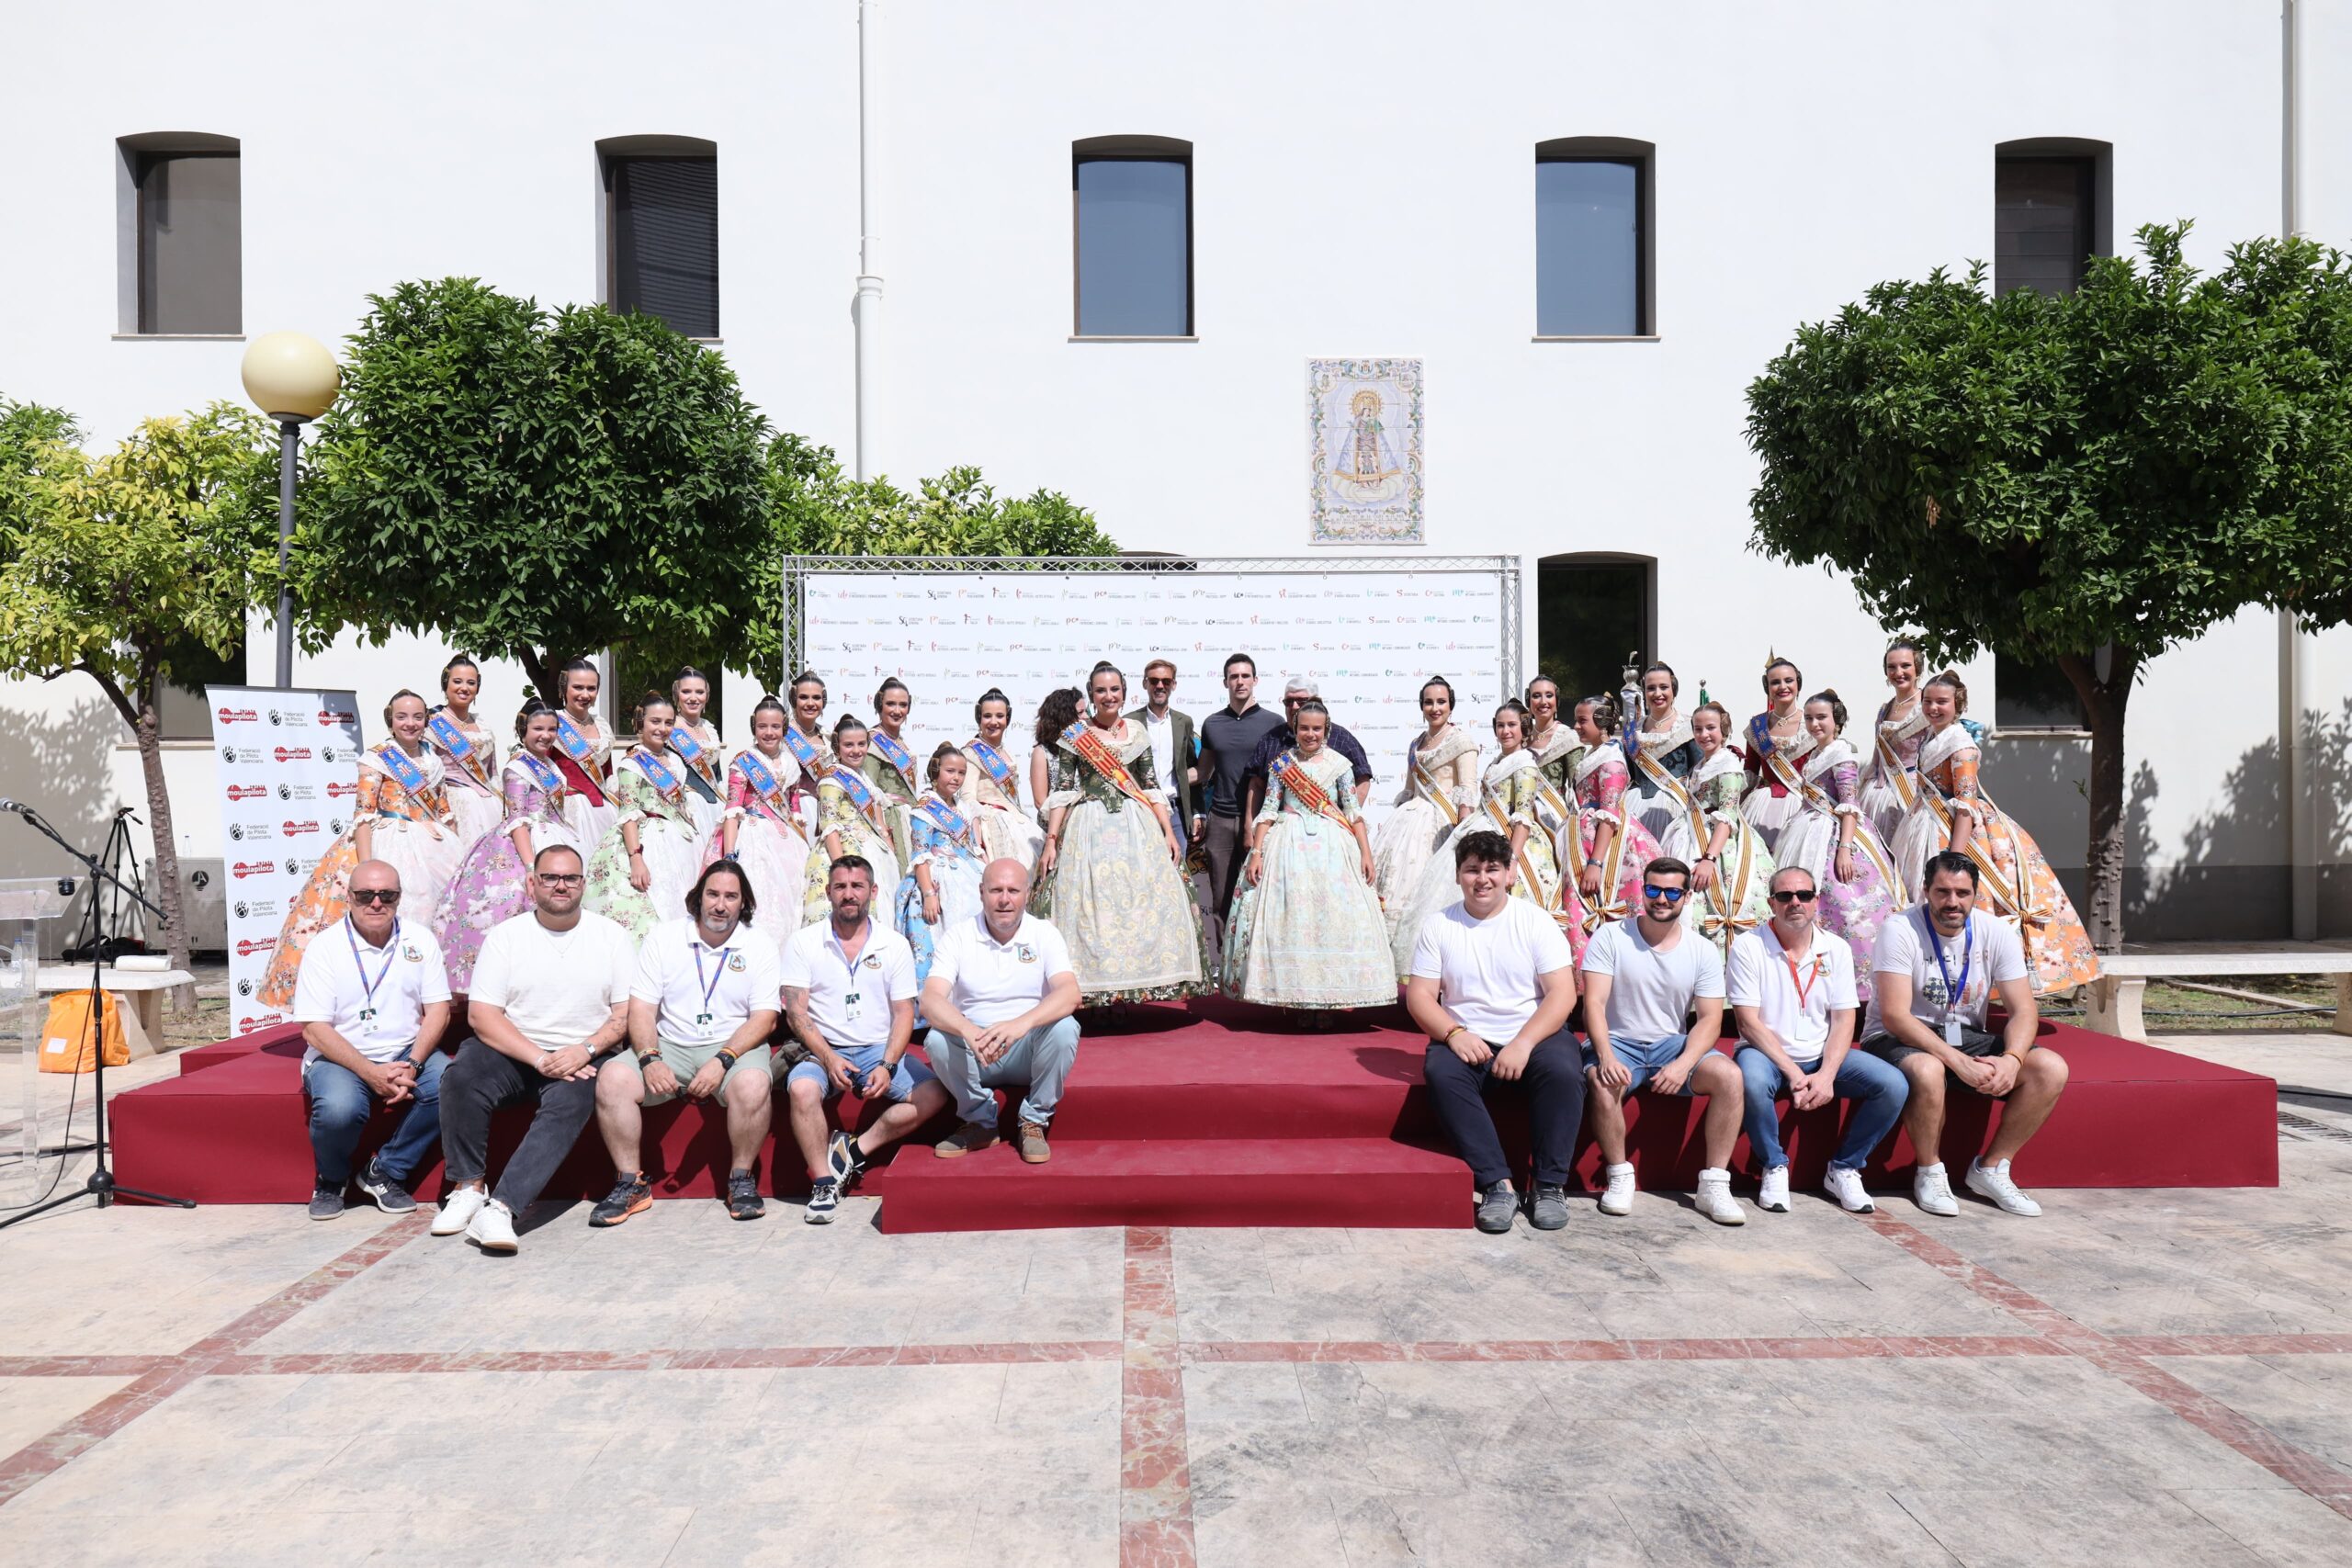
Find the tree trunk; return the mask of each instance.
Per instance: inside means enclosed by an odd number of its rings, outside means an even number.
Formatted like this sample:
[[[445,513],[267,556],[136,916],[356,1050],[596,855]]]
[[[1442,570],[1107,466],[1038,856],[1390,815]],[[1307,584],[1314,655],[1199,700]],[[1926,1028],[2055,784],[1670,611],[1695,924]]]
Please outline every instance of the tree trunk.
[[[515,650],[515,656],[542,700],[553,705],[561,706],[561,695],[554,686],[554,673],[561,662],[538,649],[526,648]]]
[[[163,934],[170,965],[175,970],[189,970],[191,952],[183,908],[175,829],[160,750],[160,719],[155,699],[157,678],[153,660],[141,658],[138,704],[134,706],[112,678],[93,670],[89,671],[133,729],[145,784],[155,864],[154,899],[163,910]],[[198,1006],[192,984],[173,988],[169,998],[175,1014],[192,1014]]]
[[[2120,953],[2123,932],[2121,887],[2124,868],[2125,765],[2125,716],[2137,666],[2137,657],[2117,649],[2111,652],[2107,679],[2098,678],[2095,655],[2063,654],[2057,661],[2075,687],[2088,719],[2092,740],[2087,797],[2088,834],[2086,857],[2086,899],[2083,913],[2094,949],[2102,953]]]

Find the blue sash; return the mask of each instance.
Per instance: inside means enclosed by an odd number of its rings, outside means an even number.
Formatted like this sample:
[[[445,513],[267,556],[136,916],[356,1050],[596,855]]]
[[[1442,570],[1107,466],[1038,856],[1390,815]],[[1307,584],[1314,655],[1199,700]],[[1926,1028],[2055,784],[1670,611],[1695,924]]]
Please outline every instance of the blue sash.
[[[586,765],[593,755],[593,749],[590,743],[566,715],[558,714],[558,743],[575,762]]]
[[[673,727],[668,742],[686,765],[686,781],[703,800],[716,802],[718,796],[700,764],[707,750],[682,727]]]
[[[421,768],[401,750],[396,743],[388,743],[374,753],[401,787],[413,796],[429,786]]]
[[[743,775],[753,793],[770,803],[780,802],[783,786],[755,750],[744,750],[736,757],[733,764]]]
[[[640,747],[630,754],[641,771],[665,795],[674,794],[680,787],[680,782],[660,760]]]
[[[550,796],[560,796],[565,789],[560,773],[528,751],[520,751],[514,760],[522,764],[535,784]]]
[[[936,795],[928,795],[911,809],[921,816],[968,853],[969,824],[962,816]]]
[[[830,775],[830,780],[843,790],[854,806],[864,812],[870,812],[874,798],[871,789],[861,775],[843,767],[836,766]]]
[[[872,733],[873,748],[886,762],[899,773],[910,791],[916,790],[916,761],[906,747],[876,728]]]
[[[1776,749],[1770,731],[1770,720],[1769,714],[1759,714],[1751,717],[1748,728],[1749,738],[1758,761],[1770,757]]]
[[[796,728],[787,723],[784,732],[784,742],[806,774],[813,779],[817,774],[822,759],[816,746]]]
[[[428,721],[428,730],[435,739],[455,760],[464,763],[472,756],[474,750],[472,742],[444,713],[435,713]]]
[[[1012,794],[1007,783],[1013,778],[1013,771],[1009,762],[997,750],[982,740],[976,739],[969,744],[968,750],[998,785]]]

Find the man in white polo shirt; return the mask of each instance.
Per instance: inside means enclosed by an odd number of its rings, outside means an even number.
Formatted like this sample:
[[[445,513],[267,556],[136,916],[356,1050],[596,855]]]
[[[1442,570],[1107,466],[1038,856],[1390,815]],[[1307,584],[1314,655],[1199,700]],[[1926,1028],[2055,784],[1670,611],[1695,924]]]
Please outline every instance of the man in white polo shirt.
[[[307,1211],[312,1220],[330,1220],[344,1213],[355,1151],[377,1103],[407,1108],[391,1134],[357,1178],[357,1186],[387,1213],[406,1213],[417,1208],[407,1184],[439,1139],[441,1076],[447,1061],[436,1049],[448,1021],[450,996],[442,952],[424,919],[404,923],[396,915],[401,894],[398,872],[387,862],[368,859],[351,872],[348,916],[308,944],[298,975],[293,1014],[307,1042],[300,1077],[310,1101],[309,1128],[314,1156],[314,1190]]]
[[[924,1042],[931,1064],[956,1104],[962,1125],[933,1149],[938,1157],[956,1157],[998,1143],[996,1087],[1026,1086],[1019,1114],[1019,1155],[1025,1163],[1044,1163],[1051,1156],[1046,1132],[1079,1048],[1080,1028],[1073,1016],[1081,996],[1064,938],[1052,924],[1025,912],[1031,877],[1017,860],[999,859],[984,868],[981,915],[940,933],[922,995],[922,1014],[933,1026]]]
[[[781,974],[786,1015],[795,1039],[807,1055],[786,1073],[788,1112],[794,1137],[811,1178],[811,1192],[803,1218],[808,1224],[831,1224],[844,1189],[864,1173],[873,1154],[920,1126],[947,1104],[947,1095],[929,1068],[909,1055],[917,990],[912,953],[903,935],[868,915],[874,892],[872,866],[863,856],[846,855],[831,863],[826,882],[830,919],[800,929],[783,950]],[[887,1109],[854,1139],[844,1130],[827,1136],[824,1103],[853,1089],[867,1102],[888,1101]]]
[[[747,877],[735,862],[721,860],[707,865],[684,901],[691,917],[658,925],[641,946],[630,995],[628,1050],[605,1061],[596,1081],[596,1111],[600,1130],[616,1171],[616,1186],[589,1216],[592,1226],[615,1226],[652,1205],[641,1159],[641,1108],[678,1097],[723,1107],[731,1156],[724,1200],[732,1219],[758,1219],[764,1213],[752,1168],[771,1124],[772,1066],[768,1040],[781,1010],[777,945],[747,925],[757,905]]]
[[[1883,1063],[1854,1050],[1857,991],[1851,949],[1842,937],[1818,928],[1815,919],[1817,890],[1812,873],[1799,865],[1776,871],[1770,884],[1770,921],[1736,937],[1731,948],[1728,989],[1742,1041],[1736,1060],[1744,1079],[1750,1148],[1763,1169],[1758,1204],[1765,1212],[1788,1212],[1788,1165],[1780,1136],[1776,1100],[1785,1085],[1796,1111],[1808,1111],[1843,1097],[1855,1102],[1839,1145],[1826,1171],[1824,1187],[1848,1212],[1871,1213],[1875,1207],[1862,1187],[1860,1171],[1873,1149],[1893,1127],[1905,1101],[1903,1085]]]

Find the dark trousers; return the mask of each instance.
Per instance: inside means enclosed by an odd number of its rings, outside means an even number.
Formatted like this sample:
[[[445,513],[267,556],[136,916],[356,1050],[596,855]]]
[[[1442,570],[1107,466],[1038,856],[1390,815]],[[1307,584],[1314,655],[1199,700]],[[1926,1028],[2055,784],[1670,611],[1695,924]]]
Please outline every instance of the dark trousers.
[[[1247,863],[1247,824],[1238,817],[1227,817],[1211,813],[1205,819],[1206,853],[1209,864],[1205,923],[1214,956],[1221,956],[1225,919],[1232,903],[1238,882]]]
[[[1464,1064],[1448,1046],[1431,1041],[1425,1053],[1424,1077],[1439,1116],[1458,1153],[1469,1165],[1481,1192],[1511,1177],[1505,1154],[1486,1100],[1492,1095],[1517,1095],[1526,1101],[1531,1123],[1535,1185],[1566,1186],[1587,1097],[1580,1043],[1571,1030],[1565,1028],[1535,1046],[1519,1080],[1505,1080],[1492,1075],[1492,1059],[1477,1067]]]
[[[530,1127],[491,1195],[518,1217],[537,1200],[594,1112],[594,1078],[553,1080],[469,1036],[442,1077],[440,1126],[447,1182],[452,1186],[485,1179],[492,1113],[500,1108],[528,1101],[537,1107]]]

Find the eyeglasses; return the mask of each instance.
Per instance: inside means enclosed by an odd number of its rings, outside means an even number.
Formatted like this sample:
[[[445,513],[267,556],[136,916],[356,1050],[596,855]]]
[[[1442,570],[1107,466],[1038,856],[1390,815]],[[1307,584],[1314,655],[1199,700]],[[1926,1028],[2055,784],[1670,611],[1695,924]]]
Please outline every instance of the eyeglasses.
[[[535,874],[538,881],[552,887],[567,887],[579,886],[584,883],[585,878],[583,874]]]
[[[396,889],[353,889],[350,895],[351,902],[357,905],[379,904],[389,908],[399,903],[401,897],[401,891]]]
[[[1815,901],[1817,896],[1817,889],[1790,889],[1774,891],[1770,894],[1770,900],[1775,903],[1784,904],[1792,902],[1809,904]]]
[[[1645,897],[1650,900],[1661,900],[1672,903],[1679,902],[1685,897],[1688,890],[1682,887],[1664,887],[1654,885],[1645,885],[1643,889]]]

